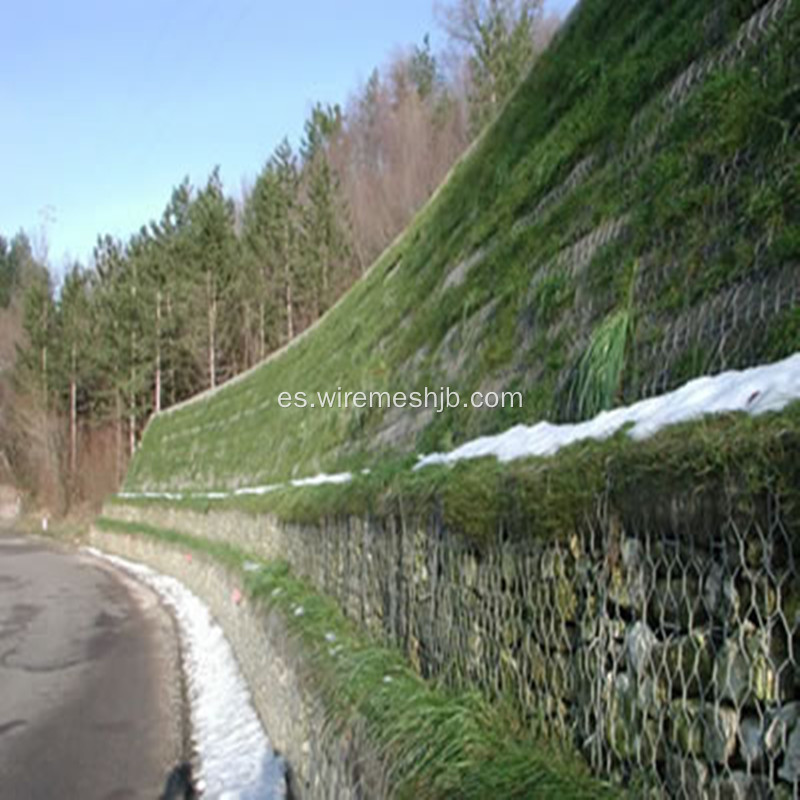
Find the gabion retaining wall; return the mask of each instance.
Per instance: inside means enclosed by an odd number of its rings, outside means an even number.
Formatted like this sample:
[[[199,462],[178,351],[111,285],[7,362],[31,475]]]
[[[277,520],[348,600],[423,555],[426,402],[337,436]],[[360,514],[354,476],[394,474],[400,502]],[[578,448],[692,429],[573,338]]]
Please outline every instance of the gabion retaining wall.
[[[400,511],[381,516],[328,518],[318,526],[284,525],[270,518],[227,512],[203,514],[148,506],[110,506],[109,516],[174,528],[288,560],[296,572],[339,601],[346,614],[377,635],[401,647],[423,677],[442,677],[454,685],[479,687],[488,697],[511,698],[524,722],[539,733],[576,744],[597,772],[633,786],[637,796],[703,798],[798,797],[800,773],[800,596],[797,520],[777,493],[714,488],[690,493],[620,499],[606,492],[577,527],[546,543],[528,535],[525,518],[511,510],[492,541],[475,544],[444,524],[441,509],[419,514]]]
[[[323,703],[306,678],[309,666],[300,644],[289,634],[279,613],[267,610],[246,600],[234,603],[232,595],[239,585],[235,578],[216,562],[197,553],[188,558],[180,549],[143,537],[104,532],[94,528],[91,533],[92,544],[104,551],[147,564],[161,573],[177,578],[206,603],[228,639],[253,696],[253,701],[272,745],[287,761],[290,796],[299,800],[347,800],[366,797],[381,798],[388,796],[388,785],[384,768],[374,755],[361,730],[352,728],[345,737],[331,725]]]

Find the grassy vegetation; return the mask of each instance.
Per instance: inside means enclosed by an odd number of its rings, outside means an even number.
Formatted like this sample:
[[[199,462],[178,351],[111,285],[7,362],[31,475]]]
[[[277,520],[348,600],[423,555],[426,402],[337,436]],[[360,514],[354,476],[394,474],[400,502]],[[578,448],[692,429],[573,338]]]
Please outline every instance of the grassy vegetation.
[[[287,564],[260,562],[238,549],[153,527],[100,519],[96,524],[104,531],[151,537],[170,545],[202,553],[225,565],[241,579],[248,596],[280,612],[288,627],[301,639],[316,687],[323,697],[331,723],[344,732],[362,719],[366,724],[368,739],[391,767],[392,781],[398,797],[419,798],[484,798],[488,797],[595,798],[619,796],[618,792],[591,778],[581,760],[571,753],[530,738],[511,714],[490,706],[475,693],[455,693],[425,682],[411,670],[400,653],[371,641],[343,616],[337,605],[292,575]],[[253,572],[252,564],[257,562],[261,568]],[[250,562],[251,568],[244,571],[244,562]]]
[[[466,439],[520,422],[588,415],[617,396],[631,401],[665,369],[672,384],[719,365],[716,340],[687,341],[667,362],[647,355],[673,321],[742,281],[768,282],[800,258],[800,172],[798,162],[800,4],[794,2],[766,41],[731,68],[714,72],[677,107],[663,101],[672,82],[696,59],[718,52],[759,4],[746,0],[725,2],[621,0],[583,1],[571,24],[539,62],[499,118],[401,238],[310,335],[248,377],[205,400],[153,420],[126,481],[126,489],[173,488],[208,490],[277,482],[293,477],[385,464],[388,471],[413,450],[447,449]],[[387,434],[385,428],[399,420],[384,409],[280,409],[276,398],[282,391],[409,391],[446,384],[465,394],[486,386],[522,389],[526,398],[522,410],[453,409]],[[791,311],[768,317],[761,328],[743,324],[727,332],[728,367],[782,357],[798,349],[797,315]],[[581,261],[554,265],[553,259],[599,226],[621,218],[629,220],[621,235]],[[531,212],[589,155],[595,163],[584,181],[530,218]],[[443,289],[448,272],[480,248],[487,249],[460,284]],[[582,375],[581,403],[575,405],[575,374]],[[631,294],[632,265],[636,266],[635,291]]]
[[[706,497],[721,507],[733,501],[726,491],[735,489],[736,503],[758,501],[767,489],[782,498],[784,515],[800,523],[800,401],[781,412],[754,417],[738,414],[716,416],[667,428],[644,441],[635,442],[623,431],[607,440],[579,442],[550,457],[524,459],[501,465],[493,457],[462,462],[452,466],[434,466],[415,472],[410,458],[386,461],[367,475],[356,475],[350,484],[286,489],[257,497],[240,497],[221,500],[112,500],[125,505],[166,505],[204,513],[216,510],[236,510],[254,514],[273,514],[288,522],[315,523],[325,516],[374,514],[384,516],[402,511],[406,516],[427,515],[437,508],[445,524],[479,546],[494,539],[501,528],[511,537],[534,537],[543,541],[561,539],[579,527],[596,506],[597,498],[607,493],[609,508],[641,517],[679,496]]]

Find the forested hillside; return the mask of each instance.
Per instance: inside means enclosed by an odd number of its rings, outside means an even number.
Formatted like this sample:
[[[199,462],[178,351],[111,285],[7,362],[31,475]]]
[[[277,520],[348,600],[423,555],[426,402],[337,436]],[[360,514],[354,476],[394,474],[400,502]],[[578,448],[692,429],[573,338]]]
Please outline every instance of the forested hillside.
[[[791,0],[643,1],[584,0],[495,121],[407,230],[313,331],[244,379],[153,420],[126,480],[130,490],[255,486],[298,476],[371,466],[383,455],[450,448],[462,440],[521,421],[581,419],[614,405],[660,393],[698,375],[775,360],[796,350],[800,339],[800,171],[798,161],[800,6]],[[280,408],[280,392],[416,390],[444,385],[466,392],[506,389],[523,391],[523,408],[492,411],[459,407],[440,413],[413,410]]]
[[[543,17],[541,0],[509,0],[487,4],[459,0],[439,7],[450,48],[446,54],[433,52],[429,39],[398,52],[356,89],[344,106],[317,101],[310,109],[298,146],[283,140],[237,196],[222,184],[218,168],[198,187],[185,178],[172,191],[160,217],[147,221],[127,240],[99,234],[90,264],[71,263],[61,277],[41,257],[37,273],[15,287],[14,337],[3,337],[9,371],[14,361],[14,393],[8,386],[0,406],[14,422],[16,472],[46,505],[63,509],[75,500],[101,498],[117,485],[151,415],[201,391],[224,383],[293,339],[327,311],[396,236],[435,189],[459,154],[498,110],[552,34],[558,20]],[[0,304],[9,302],[13,276],[0,275]]]

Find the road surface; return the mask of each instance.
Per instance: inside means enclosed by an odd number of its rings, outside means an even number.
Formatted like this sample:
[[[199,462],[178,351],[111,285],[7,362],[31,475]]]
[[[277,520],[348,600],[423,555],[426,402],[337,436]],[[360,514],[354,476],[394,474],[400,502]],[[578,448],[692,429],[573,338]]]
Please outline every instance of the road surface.
[[[67,800],[122,800],[161,797],[170,774],[183,759],[185,732],[176,634],[171,620],[150,590],[98,561],[39,540],[0,532],[0,799],[5,800],[60,798]]]

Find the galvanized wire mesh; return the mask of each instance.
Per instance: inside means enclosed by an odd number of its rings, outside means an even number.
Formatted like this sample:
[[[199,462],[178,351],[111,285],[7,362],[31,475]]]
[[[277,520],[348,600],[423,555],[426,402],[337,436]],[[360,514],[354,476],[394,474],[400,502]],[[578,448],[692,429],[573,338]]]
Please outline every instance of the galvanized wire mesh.
[[[800,267],[775,257],[772,247],[775,230],[737,231],[730,226],[748,197],[767,192],[790,175],[791,159],[784,164],[785,176],[763,161],[770,156],[743,148],[721,163],[710,164],[702,181],[706,194],[696,211],[706,233],[701,255],[688,244],[693,234],[682,227],[649,230],[646,242],[636,240],[636,210],[625,206],[626,190],[663,149],[668,129],[688,100],[710,77],[733,67],[749,56],[755,70],[770,59],[770,36],[783,22],[793,0],[772,0],[759,6],[727,44],[722,42],[718,18],[724,7],[716,6],[706,21],[707,35],[717,42],[636,115],[618,152],[585,156],[535,210],[521,217],[512,230],[522,235],[599,172],[618,181],[622,212],[599,222],[577,214],[570,239],[560,251],[532,266],[528,293],[519,317],[515,360],[507,376],[534,388],[543,376],[544,352],[552,363],[563,363],[555,379],[555,393],[550,415],[559,421],[580,418],[576,397],[580,363],[597,328],[621,302],[618,278],[609,274],[609,263],[615,273],[625,273],[635,259],[631,289],[634,334],[627,348],[628,357],[616,401],[627,403],[673,389],[694,376],[749,366],[786,355],[788,345],[777,341],[800,305]],[[542,309],[541,286],[548,281],[571,288],[571,301],[556,309]],[[686,262],[690,258],[718,264],[712,277]],[[797,146],[800,128],[786,130],[786,152]],[[741,234],[735,251],[730,240]]]
[[[525,535],[525,519],[512,514],[498,531],[495,541],[479,547],[445,525],[438,511],[421,516],[399,509],[386,517],[344,518],[288,530],[289,559],[296,569],[340,602],[347,615],[404,650],[421,674],[463,687],[479,688],[489,699],[511,701],[523,722],[537,733],[577,745],[597,773],[632,787],[636,796],[694,798],[797,797],[800,774],[800,588],[796,510],[788,515],[780,492],[752,492],[734,482],[728,489],[683,496],[627,498],[631,513],[609,504],[608,495],[598,496],[578,528],[547,544]]]

